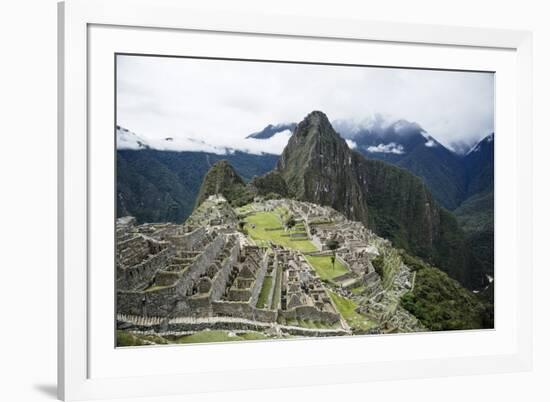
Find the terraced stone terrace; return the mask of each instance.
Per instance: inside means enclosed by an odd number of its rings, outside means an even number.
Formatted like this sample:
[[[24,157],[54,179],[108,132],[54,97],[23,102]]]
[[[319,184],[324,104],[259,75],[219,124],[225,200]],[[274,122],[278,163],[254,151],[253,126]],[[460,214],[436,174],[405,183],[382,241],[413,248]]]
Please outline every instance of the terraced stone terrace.
[[[184,224],[137,224],[131,216],[117,220],[117,345],[122,346],[173,343],[196,343],[241,340],[281,339],[298,336],[332,336],[417,330],[421,327],[417,320],[399,306],[399,296],[411,289],[412,274],[402,262],[385,258],[387,275],[380,277],[371,261],[382,253],[388,254],[391,246],[368,231],[359,222],[351,222],[330,208],[292,200],[258,200],[244,207],[232,209],[222,196],[212,196],[202,203]],[[288,227],[289,217],[293,217],[293,224]],[[331,240],[338,246],[327,247]]]

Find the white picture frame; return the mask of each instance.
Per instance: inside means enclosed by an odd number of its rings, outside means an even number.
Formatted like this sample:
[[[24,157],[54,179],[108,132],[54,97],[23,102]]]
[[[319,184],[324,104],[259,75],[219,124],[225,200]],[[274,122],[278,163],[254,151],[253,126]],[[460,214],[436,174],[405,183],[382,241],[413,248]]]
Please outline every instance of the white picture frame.
[[[74,400],[103,398],[159,396],[172,394],[366,381],[530,370],[532,362],[531,305],[532,255],[532,193],[531,146],[532,37],[530,32],[348,20],[334,20],[278,15],[250,15],[200,10],[199,1],[191,9],[188,2],[173,0],[69,0],[59,4],[59,230],[58,392],[61,399]],[[247,343],[240,345],[204,345],[191,348],[152,348],[129,351],[116,350],[101,339],[113,336],[97,317],[110,309],[97,301],[96,270],[89,269],[98,259],[89,242],[107,229],[97,225],[98,215],[112,213],[98,207],[94,182],[100,174],[108,174],[109,164],[101,165],[103,152],[114,152],[96,139],[95,131],[112,121],[112,116],[98,114],[96,106],[112,95],[112,86],[98,85],[104,78],[110,84],[109,65],[101,61],[115,52],[138,48],[147,53],[172,53],[185,41],[203,35],[231,38],[224,52],[238,52],[240,58],[253,50],[253,41],[307,41],[341,49],[332,56],[346,58],[346,46],[361,46],[415,48],[415,52],[424,52],[426,59],[407,62],[407,66],[430,68],[450,67],[472,69],[493,68],[504,79],[501,88],[497,74],[496,102],[503,105],[497,112],[496,128],[504,134],[501,149],[497,148],[496,201],[497,206],[496,235],[503,232],[500,253],[508,252],[511,258],[500,260],[506,268],[496,285],[496,310],[511,321],[496,319],[496,330],[491,332],[476,331],[389,337],[359,337],[342,340],[321,340],[328,351],[324,356],[313,356],[316,340]],[[393,348],[397,349],[415,344],[418,351],[400,359],[380,356],[367,359],[360,353],[343,359],[338,351]],[[274,359],[272,364],[254,363],[254,356],[265,354],[292,356],[298,350],[312,352],[311,356],[285,364]],[[247,357],[233,367],[210,367],[210,356],[221,353],[228,357]],[[197,364],[198,369],[178,372],[176,363],[183,356]],[[396,58],[406,56],[406,51],[394,56],[382,49],[381,57],[393,66],[405,65]],[[448,58],[436,65],[429,57],[430,52],[447,52]],[[478,339],[493,345],[495,349],[474,348]],[[508,177],[508,187],[499,186],[499,170]],[[499,214],[510,217],[507,226],[499,225]],[[152,369],[136,369],[136,357]],[[450,344],[457,345],[453,353],[439,353]],[[159,49],[158,35],[163,35],[165,49]],[[238,43],[252,37],[249,47]],[[503,93],[509,95],[506,101],[498,102]],[[499,152],[508,158],[498,163]],[[433,345],[433,350],[422,349],[422,345]]]

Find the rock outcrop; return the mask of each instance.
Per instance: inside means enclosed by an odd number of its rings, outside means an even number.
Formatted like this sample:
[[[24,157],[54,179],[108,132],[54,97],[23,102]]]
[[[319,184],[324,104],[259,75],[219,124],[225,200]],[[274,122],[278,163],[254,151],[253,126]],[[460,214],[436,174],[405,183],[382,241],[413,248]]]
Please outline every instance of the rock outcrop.
[[[350,151],[345,141],[334,130],[325,114],[321,112],[312,112],[303,121],[299,123],[279,160],[276,168],[285,180],[293,196],[297,199],[330,206],[339,211],[343,212],[348,218],[366,223],[368,215],[365,190],[366,178],[357,173],[357,156]]]

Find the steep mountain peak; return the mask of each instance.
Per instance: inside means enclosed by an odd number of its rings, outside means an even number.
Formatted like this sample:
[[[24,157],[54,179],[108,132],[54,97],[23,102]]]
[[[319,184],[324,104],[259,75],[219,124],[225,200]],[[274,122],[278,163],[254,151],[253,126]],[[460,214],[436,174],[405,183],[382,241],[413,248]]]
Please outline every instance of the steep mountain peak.
[[[327,116],[324,112],[316,110],[314,110],[307,115],[302,122],[308,122],[314,124],[326,123],[330,124],[330,122]]]
[[[211,170],[225,170],[230,171],[234,173],[234,170],[232,166],[228,160],[224,159],[218,161],[213,164]]]
[[[220,160],[215,163],[206,174],[203,180],[196,202],[196,208],[205,200],[212,195],[222,194],[231,204],[239,204],[249,202],[253,197],[246,188],[246,185],[242,178],[238,175],[230,163],[226,160]]]
[[[494,139],[494,133],[492,133],[483,138],[474,145],[465,155],[469,155],[473,153],[478,152],[484,148],[488,145],[492,147],[492,143]]]
[[[402,136],[408,136],[420,134],[425,136],[426,132],[418,123],[409,121],[404,119],[400,119],[389,125],[389,129],[393,131],[393,132]]]
[[[380,161],[367,159],[351,149],[333,128],[325,114],[315,110],[300,122],[278,162],[277,169],[285,181],[289,191],[296,199],[329,206],[345,214],[349,219],[362,222],[378,234],[391,240],[396,246],[411,250],[414,254],[432,259],[456,278],[466,281],[465,268],[467,264],[460,231],[452,215],[439,207],[421,179],[403,169]],[[421,135],[422,148],[427,151],[432,148],[424,145],[428,139]],[[450,240],[457,241],[452,246]]]
[[[218,186],[215,187],[217,192],[222,189],[221,185],[226,184],[244,184],[244,182],[234,169],[228,160],[223,159],[214,163],[210,169],[207,173],[204,180],[213,179]]]
[[[340,208],[348,212],[350,217],[356,220],[366,217],[366,203],[363,197],[358,179],[351,170],[355,156],[346,143],[333,128],[326,114],[320,111],[312,111],[298,125],[282,154],[277,166],[278,170],[287,184],[289,191],[299,199],[305,200]]]
[[[294,133],[293,137],[297,137],[301,142],[305,139],[309,141],[316,139],[321,139],[338,142],[345,145],[346,143],[338,133],[334,129],[327,115],[321,111],[312,111],[298,124]],[[292,142],[292,137],[290,143]]]

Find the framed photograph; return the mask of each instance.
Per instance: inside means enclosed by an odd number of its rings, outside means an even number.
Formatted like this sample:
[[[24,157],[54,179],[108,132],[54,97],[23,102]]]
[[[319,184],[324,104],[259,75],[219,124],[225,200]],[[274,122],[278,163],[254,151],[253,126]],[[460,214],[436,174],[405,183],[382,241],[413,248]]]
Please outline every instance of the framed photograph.
[[[59,4],[59,397],[65,400],[145,396],[528,370],[531,366],[531,34],[527,32],[269,15],[247,15],[189,9],[180,1],[69,0]]]

